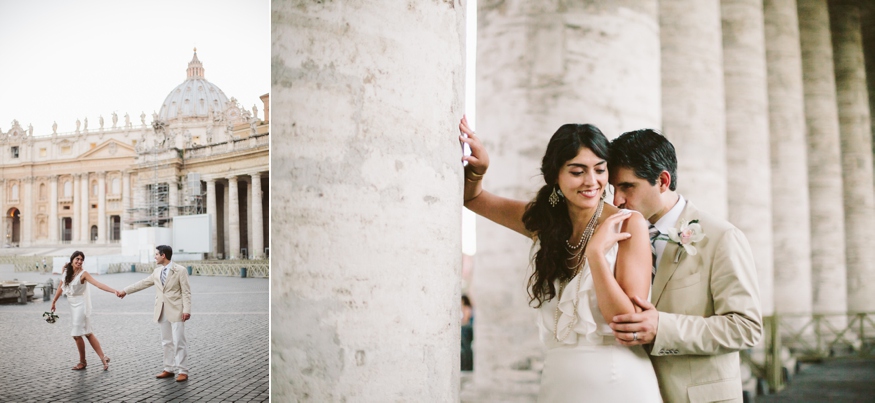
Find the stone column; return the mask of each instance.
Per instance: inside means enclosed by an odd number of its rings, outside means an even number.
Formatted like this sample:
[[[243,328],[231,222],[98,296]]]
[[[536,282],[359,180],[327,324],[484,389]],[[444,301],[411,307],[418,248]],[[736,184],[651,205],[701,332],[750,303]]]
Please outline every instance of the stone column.
[[[663,127],[665,134],[675,147],[678,159],[678,191],[702,209],[718,217],[727,218],[727,169],[724,82],[722,51],[722,32],[719,0],[660,0],[659,5],[661,49]]]
[[[214,259],[218,250],[217,243],[218,224],[217,215],[218,214],[217,209],[216,196],[217,198],[216,189],[216,180],[212,178],[207,180],[207,188],[206,192],[207,202],[207,213],[210,217],[210,228],[211,236],[209,258]]]
[[[21,231],[20,243],[21,247],[27,247],[31,245],[33,240],[33,236],[34,220],[36,216],[36,206],[33,200],[33,187],[34,177],[28,177],[24,179],[23,194],[23,201],[20,215]]]
[[[48,225],[49,235],[49,242],[55,244],[59,243],[59,235],[60,223],[58,215],[58,206],[59,202],[58,191],[58,175],[52,175],[50,178],[49,211]]]
[[[273,101],[285,112],[271,116],[274,131],[285,133],[272,143],[271,158],[277,180],[271,190],[275,239],[283,239],[272,258],[286,263],[277,267],[272,282],[272,401],[459,401],[459,294],[462,172],[457,124],[462,115],[463,75],[462,63],[463,7],[457,2],[403,2],[380,0],[371,2],[298,5],[273,2]],[[335,40],[341,31],[347,40]]]
[[[71,243],[76,243],[80,241],[82,220],[81,215],[81,206],[83,202],[81,192],[81,188],[79,174],[71,174],[71,178],[73,191],[73,202],[72,206],[73,212],[71,232]]]
[[[254,259],[262,259],[264,254],[263,223],[262,198],[261,181],[261,173],[256,173],[251,175],[251,195],[250,199],[251,203],[251,231],[249,236],[250,244],[250,255]]]
[[[866,312],[875,310],[875,247],[875,189],[873,185],[873,164],[871,131],[867,89],[860,23],[860,10],[856,1],[829,1],[829,10],[833,49],[841,139],[847,256],[848,286],[848,310],[854,312]]]
[[[6,180],[0,178],[0,214],[3,218],[0,221],[0,247],[5,247],[8,239],[6,236],[7,232],[6,220],[8,219],[8,213],[6,210]]]
[[[866,71],[867,88],[869,96],[870,120],[870,124],[873,135],[873,153],[875,153],[875,119],[871,119],[871,116],[875,115],[875,5],[870,2],[863,2],[861,9],[861,23]]]
[[[814,313],[831,313],[844,312],[847,307],[847,274],[844,211],[842,181],[836,179],[842,177],[841,147],[837,105],[835,75],[827,0],[797,0],[803,68],[805,116],[807,127],[807,149],[811,236],[812,308]]]
[[[124,222],[129,219],[128,211],[132,206],[130,171],[122,171],[122,213],[120,217],[122,222],[121,224],[123,229],[128,229],[132,228],[132,226]]]
[[[168,182],[168,213],[169,211],[168,217],[174,217],[178,215],[179,197],[178,180],[177,182],[175,174]]]
[[[773,290],[773,257],[771,185],[768,94],[762,0],[723,0],[721,4],[726,100],[726,110],[727,168],[729,172],[744,172],[744,175],[728,174],[728,219],[745,233],[750,243],[758,273],[760,297],[764,315],[770,315],[774,312]]]
[[[774,254],[774,293],[776,313],[811,313],[810,211],[809,207],[807,151],[804,110],[801,51],[799,41],[799,25],[795,0],[765,0],[764,4],[770,121]]]
[[[221,230],[223,234],[223,253],[224,259],[230,259],[230,233],[229,228],[230,223],[229,214],[230,209],[229,208],[230,204],[229,193],[229,187],[227,184],[223,188],[223,194],[222,192],[223,202],[223,227]]]
[[[237,176],[231,176],[227,178],[229,183],[228,189],[229,193],[229,210],[227,215],[229,223],[228,235],[229,239],[229,250],[227,254],[229,259],[234,259],[238,258],[240,251],[240,227],[239,204],[239,193],[237,180]]]
[[[81,206],[82,210],[82,226],[80,227],[81,233],[81,241],[84,243],[90,243],[91,241],[90,229],[91,225],[90,218],[90,204],[91,198],[90,179],[88,173],[82,173],[80,182],[82,187],[83,203]]]
[[[105,244],[107,239],[106,200],[106,172],[99,172],[98,175],[98,218],[97,222],[98,230],[98,237],[97,244]]]

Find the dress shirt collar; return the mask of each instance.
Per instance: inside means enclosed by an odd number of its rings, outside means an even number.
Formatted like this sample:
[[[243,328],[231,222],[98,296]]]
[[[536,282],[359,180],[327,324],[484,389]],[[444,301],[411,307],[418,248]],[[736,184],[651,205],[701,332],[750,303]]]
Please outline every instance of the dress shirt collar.
[[[686,201],[682,195],[678,194],[678,200],[674,206],[662,217],[653,225],[659,230],[661,234],[668,234],[671,228],[676,228],[676,225],[686,204]]]

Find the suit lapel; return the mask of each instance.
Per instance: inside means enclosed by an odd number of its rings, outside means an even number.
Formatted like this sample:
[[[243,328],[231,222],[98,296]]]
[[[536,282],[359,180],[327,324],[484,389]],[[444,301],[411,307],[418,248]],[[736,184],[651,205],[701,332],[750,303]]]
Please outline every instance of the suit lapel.
[[[165,283],[165,287],[163,288],[166,288],[171,285],[172,280],[176,278],[176,273],[175,266],[171,266],[168,271],[168,274]]]
[[[679,265],[685,257],[687,253],[681,253],[680,257],[675,263],[675,258],[678,254],[680,247],[677,243],[668,240],[660,260],[652,287],[651,298],[651,303],[656,306],[667,284]],[[674,228],[680,228],[681,224],[697,217],[698,213],[696,209],[688,199],[677,222],[675,223]]]

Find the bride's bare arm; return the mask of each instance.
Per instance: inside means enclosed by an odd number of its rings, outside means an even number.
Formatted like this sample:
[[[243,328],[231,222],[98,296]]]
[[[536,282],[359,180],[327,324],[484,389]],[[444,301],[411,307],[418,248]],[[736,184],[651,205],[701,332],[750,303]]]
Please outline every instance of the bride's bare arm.
[[[83,275],[84,280],[87,281],[96,287],[107,292],[115,294],[116,290],[96,280],[86,271]]]
[[[477,136],[468,126],[466,117],[460,123],[460,131],[466,135],[460,135],[460,141],[469,144],[472,155],[462,158],[469,163],[465,170],[464,205],[470,210],[490,220],[528,237],[532,235],[524,226],[522,219],[528,203],[523,201],[514,200],[494,195],[482,189],[482,180],[488,168],[489,162],[488,154]]]
[[[642,311],[630,299],[636,295],[643,299],[647,299],[650,287],[651,269],[651,252],[646,221],[640,213],[630,212],[625,215],[621,212],[613,215],[604,221],[599,227],[591,240],[586,252],[594,282],[599,308],[604,318],[609,320],[619,314],[633,313]],[[618,241],[616,265],[613,274],[604,254]],[[618,234],[612,227],[621,223],[621,229]]]

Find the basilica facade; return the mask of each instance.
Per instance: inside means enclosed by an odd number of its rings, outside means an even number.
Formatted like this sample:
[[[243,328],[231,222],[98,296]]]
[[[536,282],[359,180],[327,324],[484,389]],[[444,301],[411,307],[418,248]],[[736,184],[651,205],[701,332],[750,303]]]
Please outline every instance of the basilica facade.
[[[144,112],[135,123],[127,112],[121,119],[115,112],[107,122],[100,116],[97,128],[77,120],[75,132],[59,133],[55,124],[50,135],[37,135],[14,120],[9,131],[0,131],[0,210],[5,214],[0,226],[0,247],[34,247],[73,244],[106,245],[120,242],[122,231],[144,227],[171,227],[176,216],[207,214],[211,223],[210,258],[264,258],[268,251],[269,95],[262,95],[261,115],[257,104],[247,109],[206,79],[195,49],[183,82],[171,90],[149,122]]]

